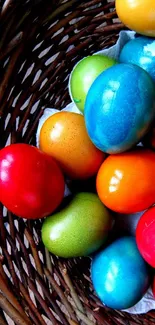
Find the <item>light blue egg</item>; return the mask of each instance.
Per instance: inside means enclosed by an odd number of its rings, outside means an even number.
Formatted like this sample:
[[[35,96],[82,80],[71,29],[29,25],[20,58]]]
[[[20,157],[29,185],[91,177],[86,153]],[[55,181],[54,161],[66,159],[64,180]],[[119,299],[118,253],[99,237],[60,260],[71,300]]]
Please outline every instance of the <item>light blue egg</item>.
[[[107,306],[114,309],[125,309],[129,308],[134,305],[140,300],[147,290],[149,286],[150,282],[150,271],[149,267],[145,262],[141,256],[138,250],[134,237],[124,237],[117,240],[95,256],[92,262],[91,269],[91,275],[94,288],[101,301]]]
[[[134,39],[129,41],[123,48],[120,54],[119,61],[123,63],[131,63],[136,65],[142,68],[148,72],[155,82],[155,39],[146,37],[138,37]]]
[[[155,116],[155,85],[148,73],[138,66],[130,64],[118,64],[108,69],[99,75],[92,85],[88,93],[86,100],[84,114],[87,131],[90,138],[96,147],[105,152],[112,154],[119,153],[127,150],[140,141],[141,139],[146,133]]]

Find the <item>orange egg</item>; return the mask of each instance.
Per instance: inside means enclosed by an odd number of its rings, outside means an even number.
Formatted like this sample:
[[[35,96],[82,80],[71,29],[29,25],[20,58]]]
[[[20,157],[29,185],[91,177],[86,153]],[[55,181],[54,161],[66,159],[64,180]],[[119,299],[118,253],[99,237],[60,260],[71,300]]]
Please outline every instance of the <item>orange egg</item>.
[[[155,0],[116,0],[116,10],[118,15],[120,19],[126,26],[135,31],[138,33],[148,36],[155,37]]]
[[[133,151],[120,154],[114,155],[109,156],[103,163],[100,168],[97,177],[97,191],[100,198],[103,203],[110,209],[119,213],[135,213],[146,209],[155,203],[155,154],[153,151],[145,149],[137,149]]]
[[[97,149],[93,144],[89,138],[86,129],[84,119],[82,115],[75,113],[69,112],[63,111],[65,112],[60,112],[53,115],[46,120],[41,129],[39,143],[41,150],[54,157],[61,166],[67,176],[74,179],[85,179],[90,177],[96,174],[99,168],[105,157],[105,154]]]

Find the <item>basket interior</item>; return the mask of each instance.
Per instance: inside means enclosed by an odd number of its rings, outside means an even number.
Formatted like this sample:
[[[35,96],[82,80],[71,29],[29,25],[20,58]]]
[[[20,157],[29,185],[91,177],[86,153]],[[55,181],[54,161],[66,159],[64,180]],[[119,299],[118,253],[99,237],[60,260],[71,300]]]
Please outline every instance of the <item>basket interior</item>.
[[[8,0],[0,2],[1,13],[0,18],[0,144],[1,148],[10,143],[23,142],[35,144],[35,134],[39,119],[46,107],[53,107],[60,110],[70,102],[68,91],[68,78],[73,67],[78,60],[99,50],[114,45],[117,39],[119,31],[125,27],[119,22],[115,10],[115,2],[110,0],[81,1],[77,0],[61,1],[37,0],[21,1]],[[93,290],[89,272],[90,258],[83,258],[66,260],[57,258],[46,251],[40,239],[40,230],[42,221],[25,221],[14,216],[2,206],[0,206],[0,315],[0,325],[10,324],[25,325],[34,324],[38,325],[53,324],[75,325],[82,324],[92,325],[97,324],[101,325],[128,324],[154,324],[154,312],[140,316],[131,315],[103,307]]]

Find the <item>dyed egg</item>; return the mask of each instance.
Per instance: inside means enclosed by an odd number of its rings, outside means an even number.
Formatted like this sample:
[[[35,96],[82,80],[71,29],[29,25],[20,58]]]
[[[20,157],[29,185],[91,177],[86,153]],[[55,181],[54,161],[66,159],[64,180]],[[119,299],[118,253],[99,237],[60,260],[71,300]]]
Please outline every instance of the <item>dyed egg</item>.
[[[154,251],[155,243],[155,207],[152,207],[143,214],[138,223],[136,231],[136,239],[138,248],[140,252],[143,257],[151,266],[155,268],[155,249]]]
[[[150,76],[144,70],[137,66],[130,64],[117,64],[99,75],[92,85],[88,93],[86,100],[84,113],[85,117],[86,128],[90,138],[97,148],[105,152],[112,154],[119,153],[128,150],[135,144],[139,142],[141,138],[145,135],[155,115],[155,86]]]
[[[134,39],[129,41],[123,48],[120,54],[119,61],[123,63],[131,63],[141,67],[142,68],[149,73],[153,80],[155,81],[155,39],[153,39],[146,37],[138,37]]]
[[[149,268],[141,256],[138,250],[134,237],[123,237],[115,241],[105,249],[96,255],[92,262],[91,271],[91,275],[94,288],[102,303],[111,308],[116,309],[126,309],[131,307],[137,303],[143,296],[149,287],[150,281]]]
[[[139,148],[133,151],[128,152],[120,154],[114,155],[109,156],[101,166],[97,175],[97,179],[96,184],[97,188],[97,192],[102,202],[110,209],[119,213],[134,213],[145,210],[155,203],[155,159],[155,154],[153,151]]]
[[[50,155],[55,158],[62,168],[66,175],[73,179],[85,179],[90,177],[96,174],[99,168],[105,157],[105,155],[95,147],[89,138],[87,133],[83,116],[79,114],[65,111],[54,114],[48,118],[43,125],[41,129],[39,143],[40,149],[44,152]]]
[[[71,98],[79,109],[83,112],[85,103],[86,96],[91,85],[98,75],[106,69],[115,64],[117,64],[115,60],[106,56],[98,54],[98,55],[89,56],[79,61],[72,71],[69,82],[69,90]]]
[[[0,201],[9,211],[18,216],[25,219],[39,219],[45,217],[57,209],[63,200],[65,187],[65,183],[63,175],[59,167],[56,163],[53,158],[43,153],[39,149],[27,144],[21,143],[15,143],[7,146],[0,150]]]
[[[85,256],[90,254],[99,248],[102,244],[106,242],[108,234],[112,227],[113,223],[113,219],[109,211],[104,206],[101,202],[96,194],[92,193],[78,193],[70,202],[64,209],[53,215],[47,218],[44,222],[42,228],[42,239],[44,244],[50,252],[56,255],[66,258],[80,256]]]
[[[155,1],[153,0],[116,0],[116,9],[118,16],[120,19],[126,26],[140,34],[149,36],[154,37],[155,35]]]

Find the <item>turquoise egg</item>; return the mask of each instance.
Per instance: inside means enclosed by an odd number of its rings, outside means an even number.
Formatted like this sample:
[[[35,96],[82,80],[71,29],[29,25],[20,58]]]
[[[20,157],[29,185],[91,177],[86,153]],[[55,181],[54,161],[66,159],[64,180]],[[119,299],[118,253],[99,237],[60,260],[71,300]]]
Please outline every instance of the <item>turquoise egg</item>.
[[[87,95],[86,100],[84,113],[86,126],[88,134],[93,143],[101,150],[110,154],[120,153],[129,149],[141,140],[141,139],[147,132],[149,127],[155,116],[155,86],[149,74],[139,67],[131,64],[116,64],[105,71],[98,76],[92,85]]]
[[[143,296],[147,290],[149,286],[150,282],[150,268],[143,259],[138,250],[135,239],[134,237],[125,237],[118,239],[102,251],[97,254],[92,261],[91,270],[91,275],[94,288],[102,303],[111,308],[120,310],[129,308],[135,305]]]
[[[134,39],[126,43],[126,44],[123,48],[120,54],[119,61],[122,63],[131,63],[136,65],[142,68],[148,72],[154,81],[155,81],[155,40],[154,38],[144,37],[138,37]]]

